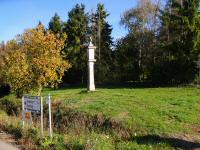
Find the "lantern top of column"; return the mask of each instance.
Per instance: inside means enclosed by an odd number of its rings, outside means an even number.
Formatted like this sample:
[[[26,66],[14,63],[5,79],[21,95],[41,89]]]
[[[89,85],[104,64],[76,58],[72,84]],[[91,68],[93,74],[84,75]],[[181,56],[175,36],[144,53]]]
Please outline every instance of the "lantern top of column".
[[[92,37],[90,37],[89,49],[96,49],[96,46],[93,45]]]

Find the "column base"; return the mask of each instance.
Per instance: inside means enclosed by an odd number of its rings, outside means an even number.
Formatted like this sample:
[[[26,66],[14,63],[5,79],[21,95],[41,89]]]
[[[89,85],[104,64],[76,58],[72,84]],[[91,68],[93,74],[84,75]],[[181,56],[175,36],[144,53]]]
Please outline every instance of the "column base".
[[[95,86],[89,86],[88,91],[95,91]]]

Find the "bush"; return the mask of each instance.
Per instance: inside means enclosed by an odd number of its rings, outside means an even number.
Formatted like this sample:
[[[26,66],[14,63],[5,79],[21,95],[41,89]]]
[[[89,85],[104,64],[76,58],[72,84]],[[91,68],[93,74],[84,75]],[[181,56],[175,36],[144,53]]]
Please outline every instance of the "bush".
[[[73,142],[68,143],[66,147],[66,148],[72,150],[70,149],[75,150],[85,150],[85,144],[82,143],[78,141],[71,141]]]
[[[4,98],[0,100],[0,104],[2,108],[5,112],[7,112],[8,115],[13,115],[18,116],[20,112],[21,105],[22,105],[21,101],[17,99]]]
[[[14,135],[15,138],[18,139],[22,138],[23,134],[22,131],[23,133],[22,127],[18,125],[19,126],[15,126],[11,124],[9,125],[6,127],[5,126],[6,129],[5,130],[9,133],[13,135]]]
[[[66,149],[66,147],[64,141],[64,137],[60,135],[56,135],[58,136],[54,136],[53,139],[50,139],[50,137],[46,137],[42,140],[41,147],[42,150],[48,150],[46,149],[53,150],[62,150]]]
[[[26,138],[30,138],[31,140],[34,144],[38,144],[39,134],[38,129],[36,128],[30,128],[27,130],[26,137]]]

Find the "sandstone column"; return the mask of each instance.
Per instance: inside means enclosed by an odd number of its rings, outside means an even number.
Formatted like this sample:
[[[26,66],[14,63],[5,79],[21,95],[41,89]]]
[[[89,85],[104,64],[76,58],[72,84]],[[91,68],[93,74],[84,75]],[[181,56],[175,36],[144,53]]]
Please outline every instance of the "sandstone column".
[[[92,40],[90,37],[90,43],[88,49],[87,56],[88,54],[88,91],[95,91],[94,75],[94,62],[96,62],[95,55],[95,51],[96,47],[92,44]]]

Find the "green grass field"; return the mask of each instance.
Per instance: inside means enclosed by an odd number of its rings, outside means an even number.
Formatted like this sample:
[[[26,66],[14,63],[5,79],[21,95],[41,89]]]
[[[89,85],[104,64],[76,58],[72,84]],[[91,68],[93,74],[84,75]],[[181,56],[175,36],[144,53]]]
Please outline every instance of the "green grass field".
[[[183,140],[194,141],[200,142],[200,89],[193,87],[182,87],[178,88],[112,88],[98,88],[96,92],[87,92],[86,89],[80,88],[62,89],[54,91],[52,90],[47,90],[42,94],[46,96],[49,92],[52,96],[54,101],[61,100],[65,102],[65,104],[71,108],[77,109],[88,113],[93,115],[101,113],[110,118],[112,118],[123,123],[127,127],[133,131],[137,137],[149,137],[151,140],[155,138],[154,135],[171,137]],[[129,141],[127,147],[131,148],[131,144]],[[138,146],[144,145],[149,145],[149,143],[144,143]],[[188,145],[193,143],[185,143],[187,147]],[[174,145],[176,146],[176,142]]]
[[[90,115],[103,114],[107,117],[123,124],[127,128],[129,128],[135,137],[126,141],[120,140],[116,142],[111,135],[94,131],[86,134],[85,133],[76,135],[73,132],[66,134],[67,142],[72,141],[79,145],[78,147],[84,143],[87,143],[88,140],[92,142],[94,147],[89,147],[88,149],[129,149],[179,149],[200,148],[200,89],[195,87],[163,88],[118,88],[97,88],[97,91],[93,92],[87,92],[85,88],[68,88],[56,90],[45,89],[43,92],[43,96],[51,94],[54,102],[61,101],[68,107],[75,110],[86,113]]]
[[[123,122],[124,124],[133,128],[136,132],[156,134],[177,133],[189,133],[194,134],[197,132],[192,130],[196,127],[200,127],[200,89],[194,88],[149,88],[145,89],[123,88],[110,89],[102,88],[99,89],[95,92],[86,92],[86,89],[76,88],[72,89],[63,89],[54,91],[46,90],[43,95],[51,94],[54,100],[64,100],[66,105],[92,114],[101,113],[105,114],[107,116]]]

